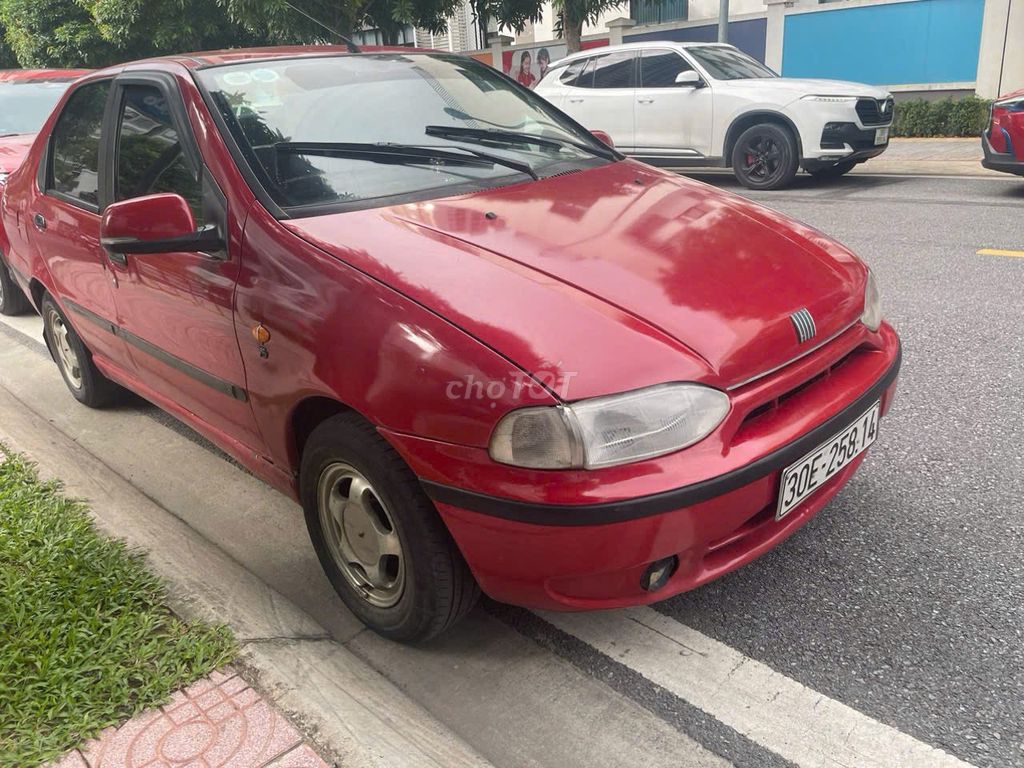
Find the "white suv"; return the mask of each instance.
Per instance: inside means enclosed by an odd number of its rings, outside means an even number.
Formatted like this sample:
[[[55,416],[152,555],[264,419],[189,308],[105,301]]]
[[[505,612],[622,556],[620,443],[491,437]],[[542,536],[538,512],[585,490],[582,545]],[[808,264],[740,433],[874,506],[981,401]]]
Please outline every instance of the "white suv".
[[[730,45],[665,42],[635,43],[589,50],[565,58],[553,64],[534,90],[587,128],[605,131],[620,151],[648,163],[665,167],[732,167],[739,182],[752,189],[775,189],[790,183],[800,166],[813,176],[836,177],[887,149],[893,114],[893,98],[885,89],[844,81],[785,78]]]

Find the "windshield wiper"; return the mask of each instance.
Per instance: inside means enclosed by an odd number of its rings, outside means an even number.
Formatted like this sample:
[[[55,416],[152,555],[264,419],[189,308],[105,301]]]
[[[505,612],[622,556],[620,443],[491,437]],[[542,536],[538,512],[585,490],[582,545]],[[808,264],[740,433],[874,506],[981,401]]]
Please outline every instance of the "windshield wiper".
[[[488,141],[498,143],[525,143],[550,148],[559,149],[570,146],[602,158],[612,160],[616,159],[616,153],[610,148],[602,149],[572,140],[521,132],[490,128],[475,128],[456,126],[430,125],[424,130],[427,135],[436,137],[474,141]]]
[[[455,147],[455,151],[435,147],[409,145],[387,142],[373,143],[317,142],[279,142],[273,145],[274,150],[279,153],[315,155],[331,157],[349,157],[387,164],[425,165],[440,164],[486,167],[498,165],[526,174],[535,180],[540,178],[528,163],[518,161],[467,148]]]

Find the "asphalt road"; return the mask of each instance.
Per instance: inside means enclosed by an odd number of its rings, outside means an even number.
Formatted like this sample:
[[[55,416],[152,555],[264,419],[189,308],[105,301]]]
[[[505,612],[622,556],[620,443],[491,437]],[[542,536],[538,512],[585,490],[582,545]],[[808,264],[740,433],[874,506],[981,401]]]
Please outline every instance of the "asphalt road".
[[[427,647],[407,648],[383,641],[355,624],[328,587],[310,551],[297,508],[244,473],[189,430],[143,402],[99,414],[74,406],[38,342],[39,319],[20,318],[0,324],[0,385],[41,410],[54,424],[155,500],[311,614],[336,639],[369,663],[498,767],[582,768],[605,766],[893,766],[1024,766],[1024,503],[1024,180],[857,176],[824,184],[803,180],[786,192],[749,194],[724,175],[706,175],[699,179],[749,196],[842,240],[871,264],[882,288],[886,313],[904,338],[904,364],[898,398],[869,457],[847,488],[809,524],[776,550],[726,578],[648,609],[580,615],[539,615],[485,601],[464,625]],[[978,255],[980,249],[1021,250],[1021,255]]]
[[[787,192],[742,194],[836,236],[870,264],[882,288],[886,315],[903,336],[904,360],[897,400],[880,441],[848,487],[818,516],[786,544],[755,563],[700,590],[662,603],[657,610],[716,638],[823,693],[979,766],[1024,766],[1024,326],[1024,180],[852,177],[824,185],[807,180]],[[979,249],[1021,250],[1020,256],[977,255]],[[740,192],[729,178],[706,176],[701,179]]]

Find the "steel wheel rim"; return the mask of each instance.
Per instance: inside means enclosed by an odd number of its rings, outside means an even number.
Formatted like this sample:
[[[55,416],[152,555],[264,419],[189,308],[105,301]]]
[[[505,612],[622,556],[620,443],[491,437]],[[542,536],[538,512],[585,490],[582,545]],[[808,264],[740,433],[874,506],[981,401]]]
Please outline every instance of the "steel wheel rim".
[[[81,366],[69,340],[69,329],[59,314],[55,310],[50,310],[47,321],[54,347],[55,356],[63,374],[74,389],[78,390],[82,389],[82,375]]]
[[[782,158],[782,147],[771,136],[754,136],[743,148],[744,160],[744,171],[749,178],[759,181],[766,181],[776,174],[781,166]]]
[[[328,550],[335,564],[346,580],[367,603],[379,608],[391,608],[401,599],[405,584],[405,555],[392,515],[367,478],[349,464],[339,462],[330,465],[321,473],[317,493],[320,524]]]

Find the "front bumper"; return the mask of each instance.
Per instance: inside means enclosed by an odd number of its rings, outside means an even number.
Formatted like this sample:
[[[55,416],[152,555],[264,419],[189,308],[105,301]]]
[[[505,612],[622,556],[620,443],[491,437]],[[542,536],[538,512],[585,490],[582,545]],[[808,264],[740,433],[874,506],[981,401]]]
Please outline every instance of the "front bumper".
[[[1007,147],[1010,151],[1003,153],[997,152],[992,146],[987,131],[982,133],[981,137],[984,156],[981,162],[983,167],[997,171],[1024,176],[1024,161],[1017,159],[1013,153],[1011,144]]]
[[[843,486],[863,460],[863,453],[779,522],[775,518],[780,472],[853,422],[877,400],[886,415],[894,396],[900,363],[899,340],[890,327],[883,325],[871,349],[855,337],[841,359],[807,363],[802,375],[825,366],[783,406],[747,422],[746,435],[776,433],[793,412],[810,425],[790,439],[721,474],[659,492],[615,500],[572,504],[564,502],[566,489],[560,486],[557,473],[547,473],[552,487],[538,489],[532,500],[510,498],[511,487],[499,488],[505,495],[466,489],[472,475],[464,468],[462,486],[421,479],[485,593],[498,600],[533,608],[569,610],[609,608],[654,602],[702,585],[760,556],[785,539],[817,513]],[[652,593],[641,588],[641,576],[651,563],[675,555],[680,565],[665,585]],[[576,487],[579,497],[593,498],[596,488]],[[422,477],[430,471],[425,463],[411,462]],[[436,468],[443,459],[437,458],[429,463]]]
[[[863,128],[852,122],[829,122],[823,127],[818,145],[813,152],[807,152],[803,164],[805,170],[813,170],[834,165],[838,162],[862,161],[881,155],[888,147],[888,139],[882,144],[875,144],[876,129],[887,128],[891,130],[891,126],[875,126]]]

